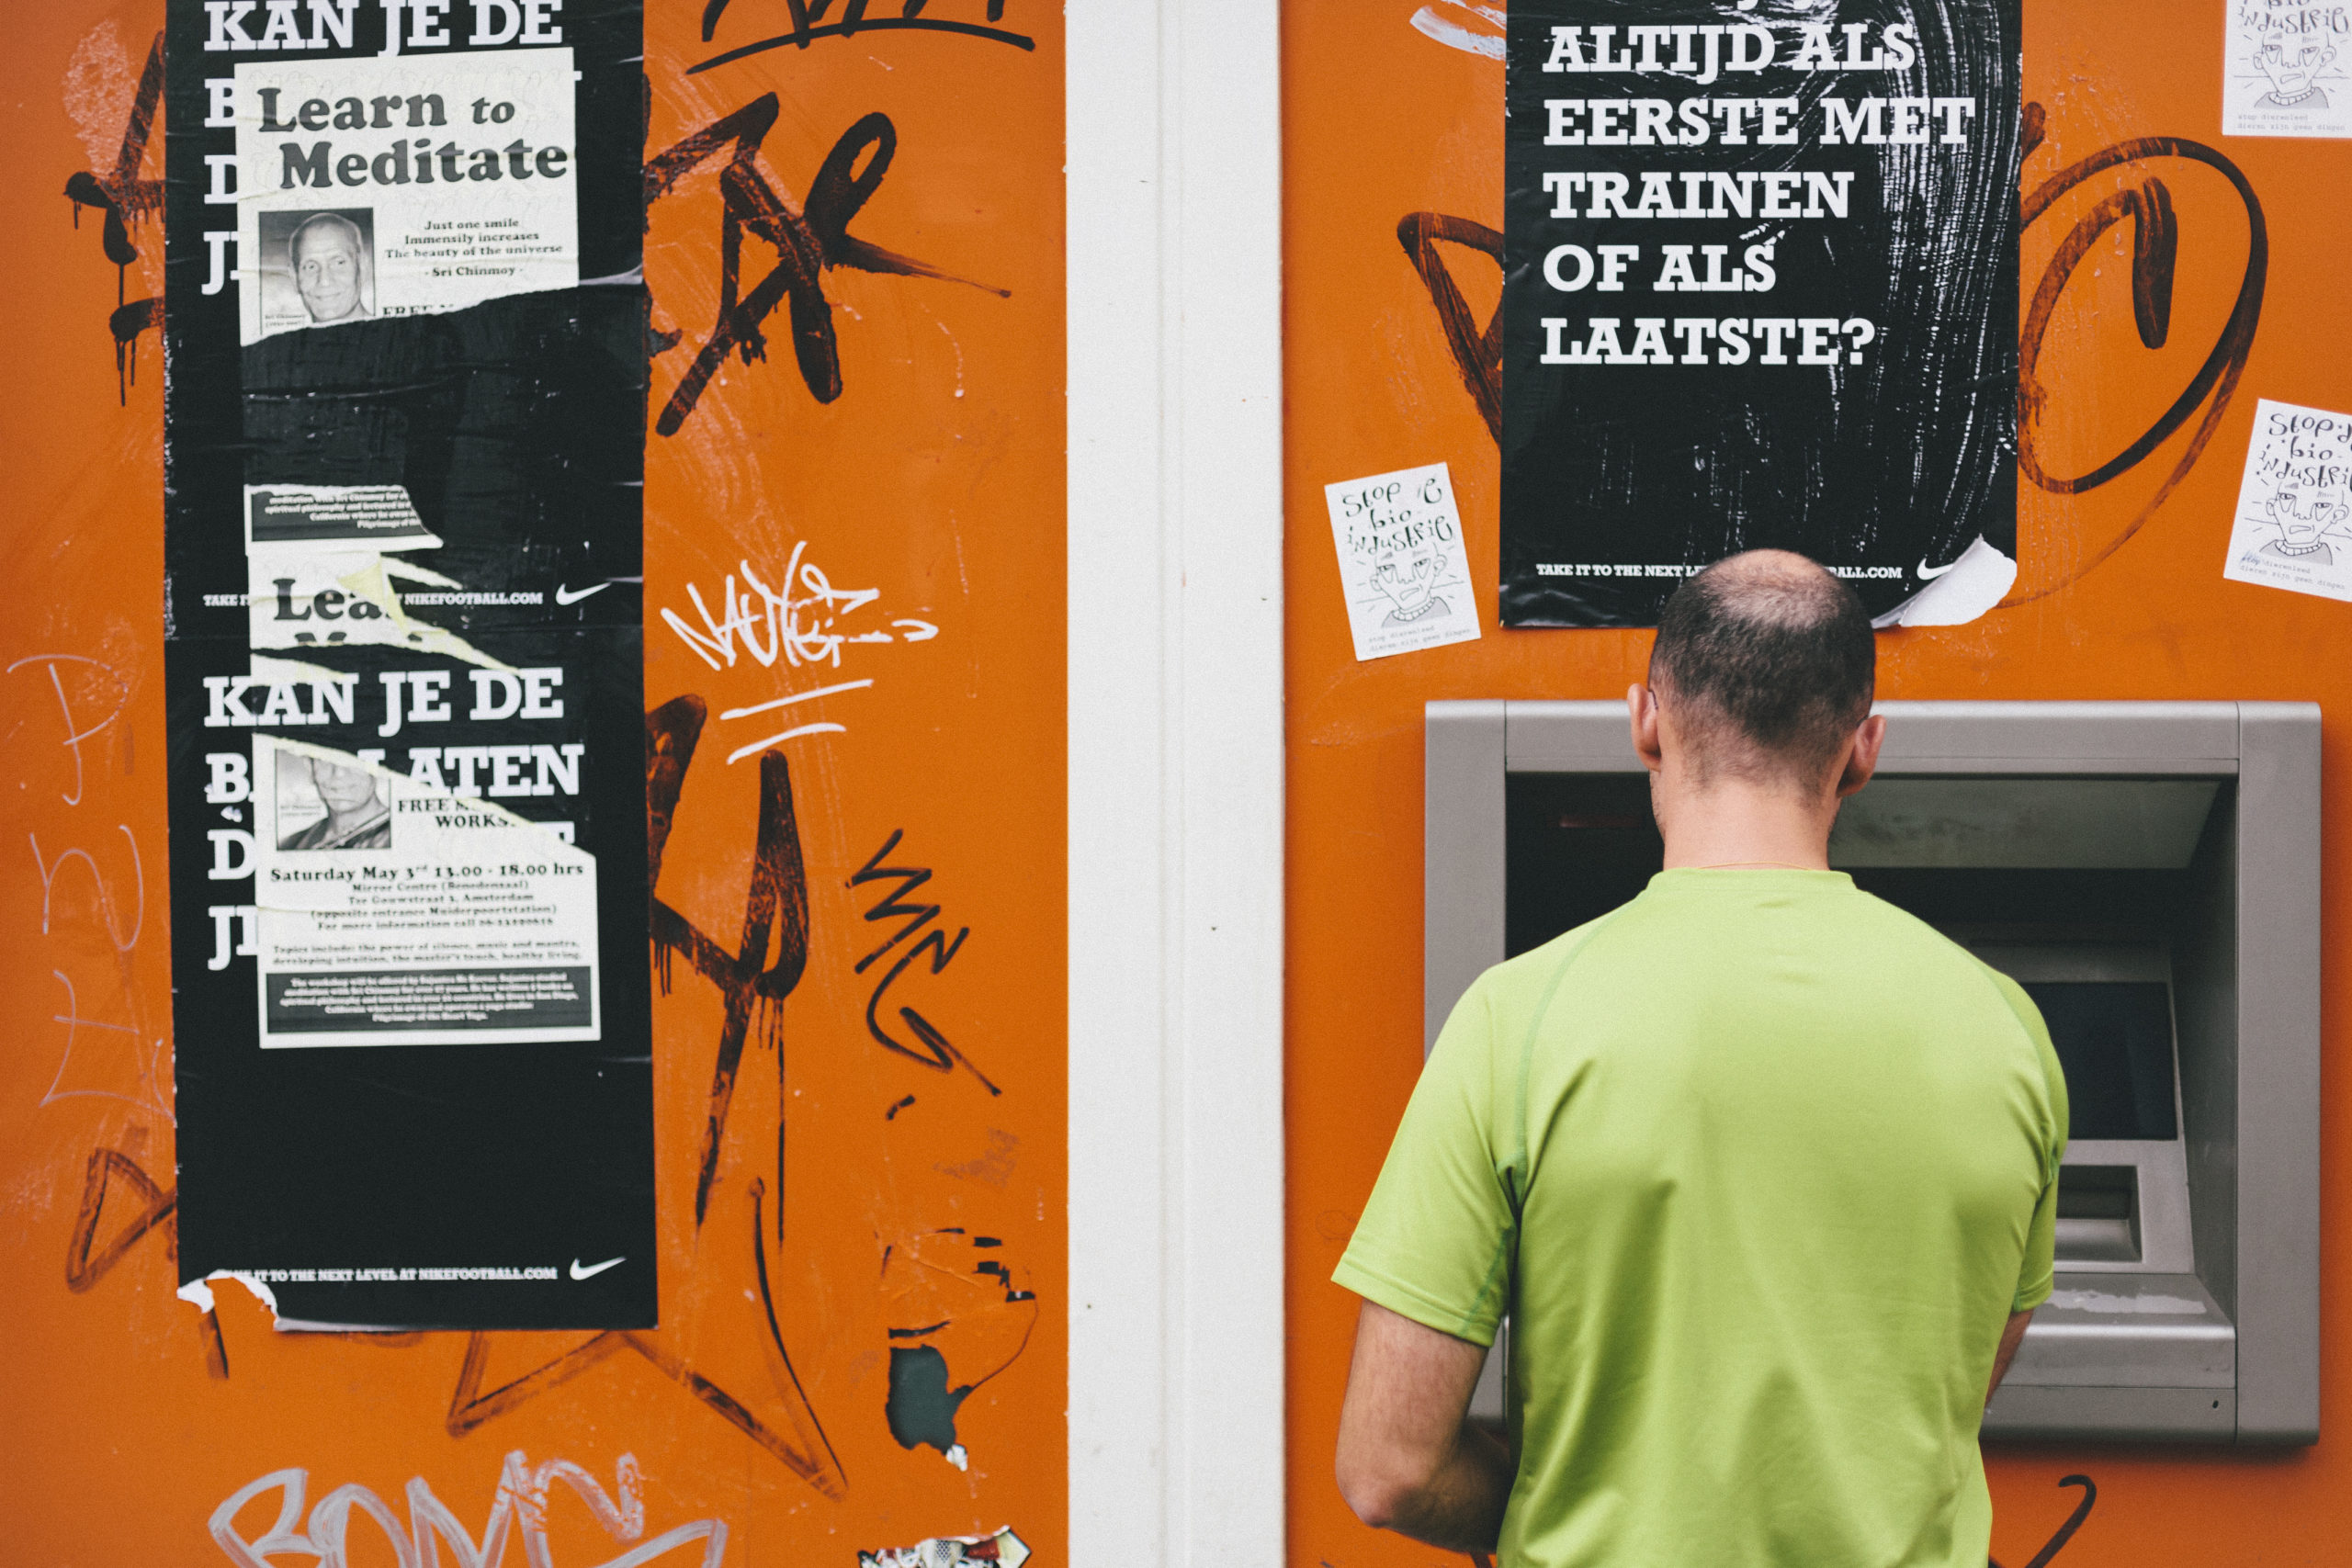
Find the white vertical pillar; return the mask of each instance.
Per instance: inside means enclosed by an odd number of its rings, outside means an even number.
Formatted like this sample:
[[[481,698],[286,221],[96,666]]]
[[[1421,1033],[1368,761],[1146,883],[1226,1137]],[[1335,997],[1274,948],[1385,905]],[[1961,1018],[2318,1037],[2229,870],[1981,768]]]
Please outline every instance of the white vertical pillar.
[[[1071,1555],[1080,1568],[1277,1568],[1283,1559],[1282,972],[1283,782],[1279,37],[1276,6],[1262,0],[1118,0],[1068,11],[1070,1396]]]

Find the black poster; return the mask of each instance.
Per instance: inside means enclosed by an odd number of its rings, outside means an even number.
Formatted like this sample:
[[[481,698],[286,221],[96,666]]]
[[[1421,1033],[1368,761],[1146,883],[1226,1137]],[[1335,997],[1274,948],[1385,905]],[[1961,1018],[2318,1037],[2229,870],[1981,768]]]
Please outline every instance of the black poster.
[[[2018,0],[1514,0],[1509,20],[1501,524],[1501,620],[1518,626],[1651,626],[1679,580],[1725,554],[1767,545],[1805,552],[1852,582],[1875,617],[1889,615],[1970,554],[1971,572],[2009,571],[2015,556],[2016,323],[2021,55]]]
[[[187,1295],[226,1272],[272,1298],[281,1327],[648,1327],[656,1318],[640,618],[646,303],[641,279],[642,16],[624,0],[246,6],[170,0],[166,35],[165,611],[180,1275]]]

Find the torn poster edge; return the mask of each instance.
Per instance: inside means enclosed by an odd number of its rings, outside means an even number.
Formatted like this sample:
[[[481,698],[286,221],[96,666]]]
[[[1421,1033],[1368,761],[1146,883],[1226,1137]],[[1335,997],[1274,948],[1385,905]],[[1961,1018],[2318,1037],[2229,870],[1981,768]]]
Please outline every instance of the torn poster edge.
[[[1953,626],[1973,622],[1997,606],[2014,584],[2018,570],[2017,562],[1980,536],[1958,558],[1911,597],[1871,622],[1874,629]]]

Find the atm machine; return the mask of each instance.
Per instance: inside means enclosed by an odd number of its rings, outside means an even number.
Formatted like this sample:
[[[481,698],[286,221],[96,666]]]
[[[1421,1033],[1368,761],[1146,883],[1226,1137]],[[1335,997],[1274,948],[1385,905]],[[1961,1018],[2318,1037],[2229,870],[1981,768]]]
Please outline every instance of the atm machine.
[[[2058,1196],[2056,1283],[1986,1416],[1987,1437],[2308,1445],[2318,1437],[2320,712],[2303,703],[1887,703],[1887,737],[1875,781],[1844,805],[1829,849],[1833,867],[1932,924],[2018,981],[2041,1008],[2067,1079],[2073,1126]],[[1476,974],[1630,899],[1662,864],[1662,849],[1622,702],[1432,702],[1426,711],[1425,1048]],[[1472,1413],[1499,1420],[1505,1354],[1491,1357]]]

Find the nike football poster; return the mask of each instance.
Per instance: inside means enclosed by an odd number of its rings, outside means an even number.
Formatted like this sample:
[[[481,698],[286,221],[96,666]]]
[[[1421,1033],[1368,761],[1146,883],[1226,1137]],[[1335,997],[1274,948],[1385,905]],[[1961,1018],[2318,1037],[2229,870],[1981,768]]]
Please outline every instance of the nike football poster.
[[[1678,582],[1741,548],[1781,547],[1811,555],[1854,585],[1875,619],[1891,620],[1934,584],[1942,621],[1979,615],[2014,578],[2021,39],[2018,0],[1849,0],[1829,12],[1766,0],[1514,0],[1508,17],[1500,618],[1507,626],[1651,626]]]
[[[171,0],[166,26],[165,613],[180,1286],[194,1300],[232,1276],[270,1302],[280,1328],[636,1328],[657,1323],[640,615],[647,303],[641,278],[641,12],[633,0],[535,0],[516,6],[240,7]]]

